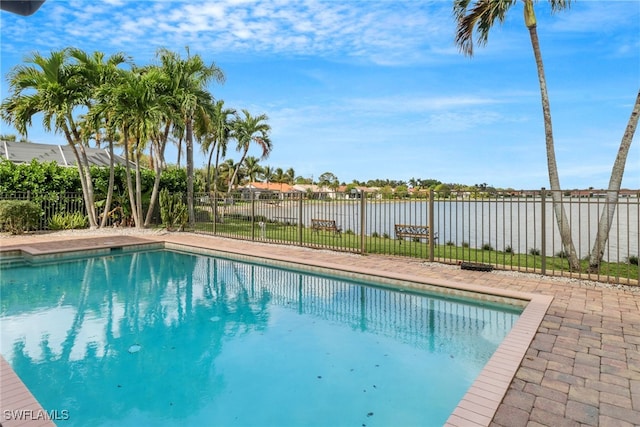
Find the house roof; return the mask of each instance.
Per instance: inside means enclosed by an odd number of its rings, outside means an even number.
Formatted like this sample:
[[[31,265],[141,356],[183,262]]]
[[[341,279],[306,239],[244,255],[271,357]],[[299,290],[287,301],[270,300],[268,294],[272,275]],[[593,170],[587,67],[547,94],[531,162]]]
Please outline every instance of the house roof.
[[[0,143],[0,158],[5,159],[17,164],[22,164],[29,163],[34,159],[40,162],[49,162],[53,161],[62,166],[67,166],[71,167],[76,166],[76,160],[70,145],[61,145],[41,144],[29,142],[19,142],[3,140]],[[97,166],[109,166],[109,150],[85,147],[89,164]],[[113,163],[122,165],[126,164],[125,159],[116,155]]]
[[[289,184],[284,183],[262,182],[252,182],[244,186],[245,189],[261,190],[266,191],[276,191],[284,193],[291,192],[294,190]]]

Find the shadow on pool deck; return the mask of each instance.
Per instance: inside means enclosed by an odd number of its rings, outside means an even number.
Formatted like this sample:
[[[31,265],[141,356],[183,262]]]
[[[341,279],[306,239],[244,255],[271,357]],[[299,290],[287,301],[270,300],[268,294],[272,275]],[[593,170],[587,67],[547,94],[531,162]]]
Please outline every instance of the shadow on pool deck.
[[[640,288],[613,286],[526,274],[469,271],[450,266],[426,263],[422,260],[373,255],[364,256],[289,246],[257,243],[184,233],[166,233],[150,232],[138,233],[101,230],[96,233],[85,232],[40,234],[0,238],[0,252],[23,249],[34,254],[41,254],[114,245],[138,244],[152,240],[195,246],[267,258],[274,258],[341,269],[416,278],[421,281],[452,282],[489,288],[499,291],[519,292],[553,298],[531,342],[514,377],[510,379],[508,389],[491,420],[481,398],[477,403],[471,395],[470,408],[475,406],[476,412],[462,414],[469,419],[476,416],[479,424],[508,427],[545,425],[550,426],[640,426]],[[451,416],[449,425],[470,425],[467,419]],[[3,409],[6,396],[2,393]]]

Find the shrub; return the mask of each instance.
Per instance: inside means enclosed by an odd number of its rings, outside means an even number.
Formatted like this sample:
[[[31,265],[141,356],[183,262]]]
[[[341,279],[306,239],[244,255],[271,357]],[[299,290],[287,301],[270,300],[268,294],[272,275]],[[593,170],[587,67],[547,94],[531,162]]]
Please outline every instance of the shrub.
[[[482,245],[482,250],[488,251],[492,251],[495,249],[488,243],[486,243]]]
[[[377,232],[373,232],[371,236],[371,237],[376,238],[380,237],[379,233]]]
[[[638,256],[636,255],[632,255],[628,257],[627,258],[627,262],[632,265],[638,265]]]
[[[446,246],[455,246],[455,243],[452,241],[450,240],[446,242]]]
[[[49,219],[48,226],[50,230],[60,230],[77,229],[86,228],[88,225],[88,220],[86,216],[79,212],[75,212],[73,213],[59,213],[55,214]]]
[[[468,242],[464,242],[463,240],[462,245],[462,247],[465,248],[469,248],[469,244]]]
[[[390,237],[388,233],[383,233],[383,236],[381,236],[385,239],[389,239]]]
[[[555,256],[559,258],[563,258],[563,259],[568,257],[568,256],[567,252],[563,249],[555,254]]]
[[[510,253],[512,254],[514,252],[512,246],[508,245],[505,249],[504,252],[506,253]]]
[[[31,201],[11,200],[0,200],[0,230],[8,231],[12,234],[21,234],[25,231],[37,227],[42,214],[42,210],[38,205]]]
[[[539,249],[535,248],[531,248],[529,251],[529,254],[532,255],[537,256],[541,253]]]
[[[169,194],[168,190],[164,189],[160,191],[159,198],[160,209],[162,224],[166,229],[170,230],[174,229],[183,230],[188,221],[188,215],[187,206],[182,201],[182,193],[176,193],[172,195]]]

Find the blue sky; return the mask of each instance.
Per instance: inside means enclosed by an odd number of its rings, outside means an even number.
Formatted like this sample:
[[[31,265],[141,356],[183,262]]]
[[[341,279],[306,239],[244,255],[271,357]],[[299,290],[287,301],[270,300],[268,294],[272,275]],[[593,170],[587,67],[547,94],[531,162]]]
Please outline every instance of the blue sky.
[[[505,23],[494,28],[485,47],[476,46],[473,58],[463,56],[454,45],[455,23],[451,14],[452,1],[317,1],[287,0],[269,1],[223,0],[207,1],[47,0],[36,14],[27,17],[1,12],[2,98],[7,95],[6,73],[34,50],[43,54],[69,46],[108,53],[125,52],[140,65],[152,62],[157,48],[164,47],[184,54],[184,46],[223,69],[227,82],[209,87],[215,98],[224,100],[226,106],[269,116],[274,152],[260,164],[294,169],[297,175],[316,178],[325,171],[334,173],[342,183],[354,180],[432,178],[451,183],[479,184],[528,189],[549,187],[538,82],[528,32],[523,23],[521,2],[513,7]],[[617,150],[640,85],[640,1],[577,1],[568,10],[552,14],[545,0],[537,3],[538,32],[546,69],[561,184],[563,188],[606,188]],[[640,189],[640,150],[636,136],[627,163],[623,187]],[[64,143],[62,136],[43,132],[36,117],[28,139],[39,143]],[[0,134],[16,133],[13,128],[2,122]],[[177,149],[170,147],[166,159],[175,163]],[[195,166],[205,165],[205,157],[198,153]],[[229,150],[229,157],[239,160],[240,154]]]

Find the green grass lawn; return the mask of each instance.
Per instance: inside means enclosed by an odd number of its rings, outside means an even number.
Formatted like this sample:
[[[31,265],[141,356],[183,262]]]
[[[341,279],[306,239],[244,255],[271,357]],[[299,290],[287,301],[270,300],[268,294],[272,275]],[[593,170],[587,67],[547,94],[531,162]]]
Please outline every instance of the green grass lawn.
[[[215,224],[215,234],[228,237],[323,248],[334,250],[362,253],[360,236],[348,231],[340,234],[325,231],[313,232],[308,228],[300,228],[296,225],[273,222],[265,222],[263,231],[258,222],[253,222],[243,219],[226,217],[224,223]],[[502,268],[541,272],[543,258],[538,255],[513,253],[479,249],[452,245],[434,244],[434,259],[439,262],[456,263],[463,261],[477,263],[490,264],[497,268]],[[383,237],[366,236],[364,240],[365,249],[363,253],[393,255],[429,259],[429,244],[423,241],[399,240]],[[602,263],[599,273],[590,273],[593,275],[606,276],[637,280],[638,276],[637,259],[635,264],[625,262],[617,263]],[[546,272],[570,272],[566,258],[556,256],[552,257],[546,256]],[[196,223],[195,231],[213,233],[214,227],[212,221]],[[589,267],[587,260],[581,260],[581,273],[588,273]]]

